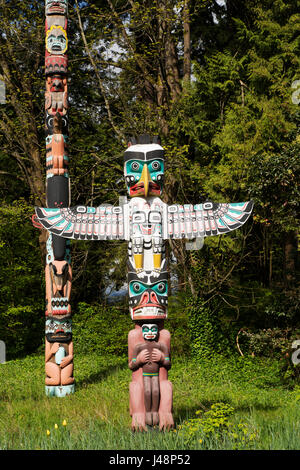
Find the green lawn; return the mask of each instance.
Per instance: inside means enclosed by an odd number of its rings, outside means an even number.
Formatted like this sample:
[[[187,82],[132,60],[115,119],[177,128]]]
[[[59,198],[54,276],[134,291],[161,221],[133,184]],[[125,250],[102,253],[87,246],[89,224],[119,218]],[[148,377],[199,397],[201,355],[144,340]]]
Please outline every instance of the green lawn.
[[[145,433],[131,433],[130,426],[128,386],[131,374],[127,367],[127,359],[112,356],[104,357],[89,354],[85,356],[75,355],[76,394],[63,398],[48,398],[44,392],[44,356],[31,356],[0,365],[0,449],[120,449],[151,450],[226,449],[300,449],[300,389],[288,390],[281,384],[278,363],[272,360],[252,358],[223,359],[219,357],[201,364],[188,358],[173,358],[173,364],[169,376],[173,384],[174,396],[174,416],[176,427],[175,431],[163,433],[154,428]]]

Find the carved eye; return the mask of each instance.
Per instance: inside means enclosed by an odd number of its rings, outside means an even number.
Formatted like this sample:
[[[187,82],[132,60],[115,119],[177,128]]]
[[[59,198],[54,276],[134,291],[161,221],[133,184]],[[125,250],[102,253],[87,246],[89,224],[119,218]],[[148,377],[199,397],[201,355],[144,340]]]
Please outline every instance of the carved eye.
[[[138,164],[140,163],[134,162],[131,164],[131,168],[134,172],[135,171],[139,170],[140,165]]]
[[[160,163],[157,161],[152,162],[152,166],[151,164],[153,170],[158,171],[161,167]]]
[[[149,214],[149,222],[152,223],[161,223],[162,218],[160,213],[157,211],[151,211]]]
[[[158,291],[160,292],[164,292],[165,290],[165,283],[159,283],[157,287]]]
[[[145,223],[146,221],[146,216],[144,212],[143,212],[137,211],[139,212],[134,213],[132,218],[132,222],[135,223]]]
[[[138,283],[134,283],[133,285],[133,289],[137,294],[139,292],[141,288],[139,284]]]

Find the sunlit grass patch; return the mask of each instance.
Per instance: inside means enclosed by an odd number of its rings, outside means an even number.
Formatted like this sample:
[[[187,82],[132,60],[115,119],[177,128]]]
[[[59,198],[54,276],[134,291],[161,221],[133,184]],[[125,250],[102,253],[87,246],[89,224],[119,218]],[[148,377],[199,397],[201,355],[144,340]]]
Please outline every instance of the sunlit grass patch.
[[[133,433],[130,428],[131,420],[129,413],[129,385],[131,376],[126,357],[104,356],[89,354],[74,356],[76,382],[75,393],[64,398],[46,397],[44,389],[44,356],[31,356],[0,366],[0,449],[106,449],[167,450],[198,449],[299,449],[300,409],[299,391],[286,390],[280,382],[279,370],[276,361],[245,358],[224,359],[220,357],[201,363],[189,357],[174,358],[169,377],[173,384],[173,404],[176,427],[173,432],[160,432],[157,428],[149,429],[147,433]]]

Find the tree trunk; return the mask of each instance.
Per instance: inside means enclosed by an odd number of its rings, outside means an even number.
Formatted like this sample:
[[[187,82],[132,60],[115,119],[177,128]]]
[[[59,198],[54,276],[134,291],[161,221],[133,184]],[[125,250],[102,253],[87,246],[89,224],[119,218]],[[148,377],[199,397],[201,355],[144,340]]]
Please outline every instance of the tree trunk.
[[[191,45],[190,22],[190,11],[189,0],[184,1],[183,19],[183,23],[184,45],[184,62],[183,75],[184,81],[190,82],[191,76]]]
[[[290,231],[286,232],[284,240],[284,247],[285,269],[285,280],[284,278],[286,288],[291,288],[295,287],[296,280],[296,276],[297,256],[298,242],[297,231]]]

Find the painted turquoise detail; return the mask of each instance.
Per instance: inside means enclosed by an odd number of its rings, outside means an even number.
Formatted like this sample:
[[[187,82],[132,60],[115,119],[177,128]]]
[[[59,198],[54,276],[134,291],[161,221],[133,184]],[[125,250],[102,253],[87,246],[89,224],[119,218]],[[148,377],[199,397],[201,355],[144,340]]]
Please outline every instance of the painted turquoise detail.
[[[75,392],[75,384],[70,384],[72,385],[56,386],[47,386],[46,384],[45,389],[46,395],[50,397],[64,397],[71,394]]]
[[[59,211],[59,209],[44,208],[43,209],[44,211],[52,213],[54,212],[58,213]]]
[[[148,161],[134,160],[130,160],[126,162],[126,174],[134,176],[137,182],[140,178],[145,164],[147,165],[152,180],[155,181],[158,175],[164,174],[164,161],[161,159],[153,159]]]
[[[168,290],[168,285],[167,281],[160,281],[155,284],[150,285],[142,283],[143,282],[137,281],[131,281],[129,285],[129,290],[132,295],[141,294],[146,290],[150,288],[150,289],[154,290],[157,294],[162,295],[166,295]]]
[[[241,214],[241,211],[237,210],[231,209],[227,212],[239,215]]]

